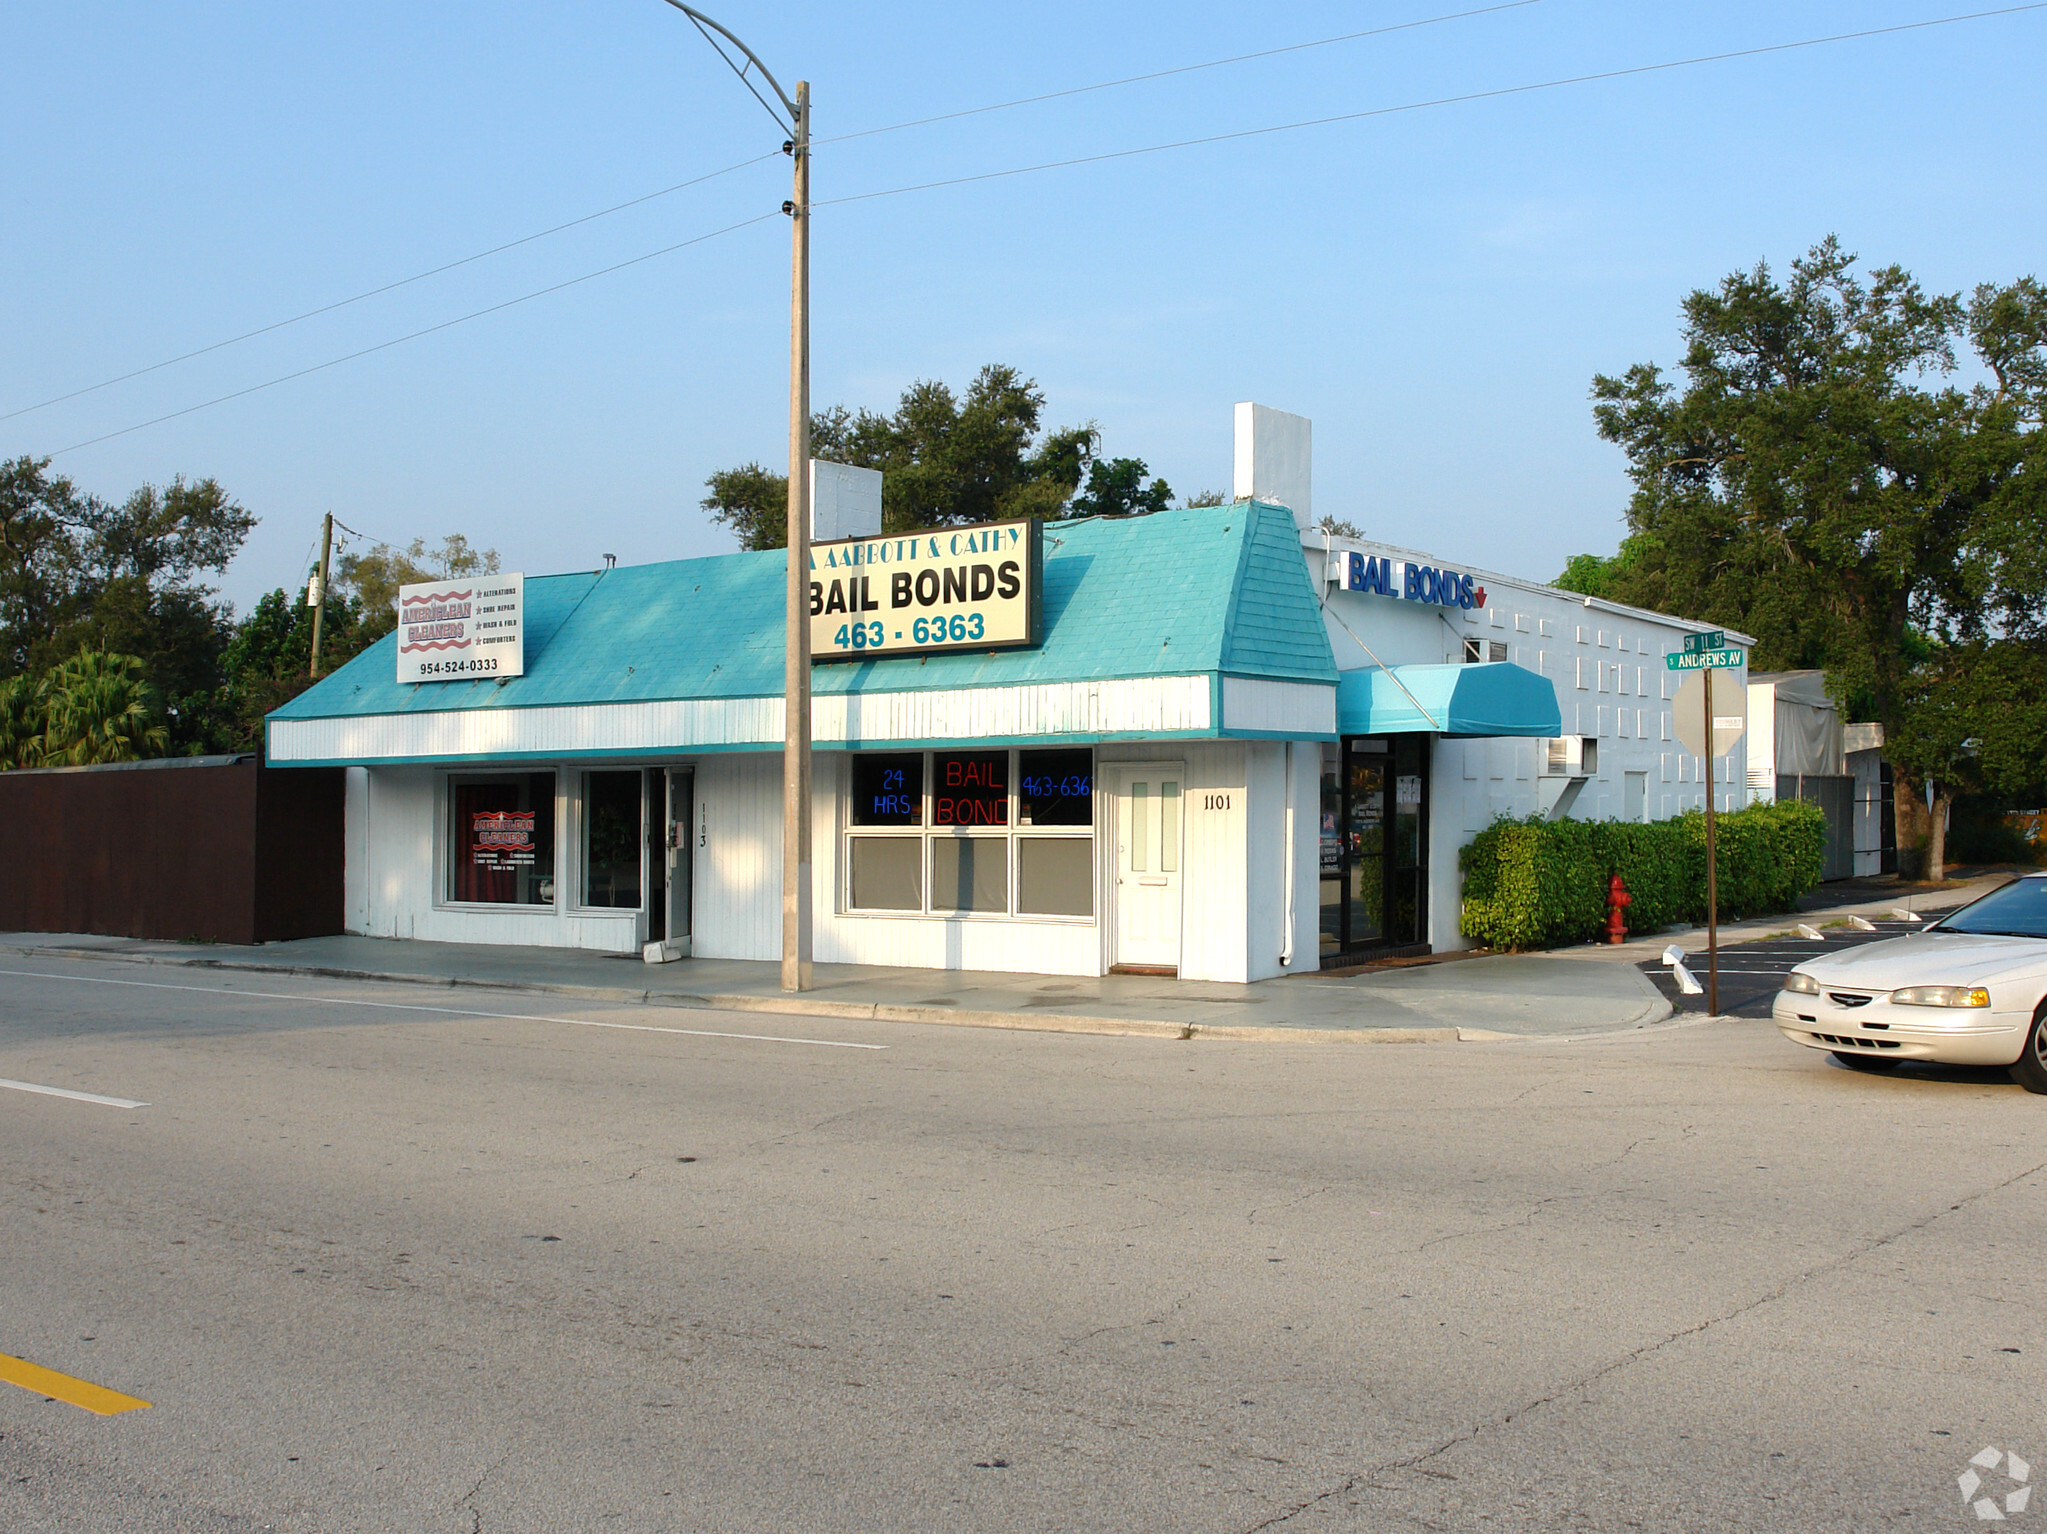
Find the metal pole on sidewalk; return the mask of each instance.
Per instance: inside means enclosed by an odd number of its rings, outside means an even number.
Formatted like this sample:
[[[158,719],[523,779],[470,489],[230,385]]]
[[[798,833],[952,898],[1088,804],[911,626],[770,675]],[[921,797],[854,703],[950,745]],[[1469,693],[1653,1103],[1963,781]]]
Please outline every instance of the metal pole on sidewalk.
[[[810,101],[808,81],[798,81],[793,109],[793,195],[788,210],[792,220],[792,287],[790,429],[787,511],[787,628],[785,662],[784,857],[781,989],[800,992],[811,986],[811,896],[812,870],[809,610],[810,550],[809,169]]]
[[[757,72],[788,116],[786,150],[793,158],[793,196],[782,208],[792,219],[792,292],[789,467],[787,498],[782,960],[781,985],[786,992],[808,989],[812,982],[811,901],[812,860],[809,608],[810,542],[809,434],[810,362],[809,333],[810,98],[808,82],[798,82],[793,102],[754,52],[730,30],[682,0],[666,1],[688,17],[780,125],[782,116],[749,78]],[[745,58],[742,66],[726,48],[727,42]]]
[[[1704,759],[1705,805],[1709,967],[1708,986],[1708,1015],[1718,1017],[1716,817],[1714,798],[1713,750],[1716,745],[1717,702],[1716,698],[1718,669],[1712,669],[1704,673],[1704,743],[1707,749]]]

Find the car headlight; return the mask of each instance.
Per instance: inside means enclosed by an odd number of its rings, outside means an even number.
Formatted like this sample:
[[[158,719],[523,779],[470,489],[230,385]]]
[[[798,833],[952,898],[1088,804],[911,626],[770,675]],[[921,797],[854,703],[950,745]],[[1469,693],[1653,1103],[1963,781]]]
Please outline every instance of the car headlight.
[[[1979,987],[1943,986],[1918,986],[1899,989],[1891,993],[1890,1001],[1903,1005],[1952,1008],[1987,1008],[1992,1004],[1987,989]]]
[[[1782,987],[1784,991],[1800,994],[1817,995],[1820,991],[1821,987],[1815,978],[1802,972],[1792,971],[1786,975]]]

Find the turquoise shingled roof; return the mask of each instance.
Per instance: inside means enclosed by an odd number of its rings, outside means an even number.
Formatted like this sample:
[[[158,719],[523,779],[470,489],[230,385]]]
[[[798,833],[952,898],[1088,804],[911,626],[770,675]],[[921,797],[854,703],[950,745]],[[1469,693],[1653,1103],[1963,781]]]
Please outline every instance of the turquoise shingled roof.
[[[1124,519],[1088,519],[1046,525],[1042,644],[1038,648],[820,664],[812,669],[817,694],[971,688],[1205,673],[1335,684],[1338,677],[1290,512],[1263,502],[1241,502]],[[779,696],[782,690],[784,554],[769,550],[526,580],[526,675],[506,680],[402,685],[395,681],[395,634],[387,637],[269,716],[296,719],[681,699]]]

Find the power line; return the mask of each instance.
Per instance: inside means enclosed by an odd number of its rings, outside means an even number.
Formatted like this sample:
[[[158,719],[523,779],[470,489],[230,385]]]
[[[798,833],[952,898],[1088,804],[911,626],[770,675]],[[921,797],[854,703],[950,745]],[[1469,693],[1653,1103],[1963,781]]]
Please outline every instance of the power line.
[[[49,456],[56,457],[259,392],[531,301],[783,215],[777,209],[725,227],[459,316],[232,392],[55,450]]]
[[[1223,133],[924,182],[817,201],[813,207],[833,206],[1231,141],[1554,89],[1913,31],[2045,9],[2047,0],[1978,12],[1631,67]]]
[[[701,184],[777,157],[776,152],[770,152],[553,226],[409,276],[117,376],[0,415],[0,421],[14,419],[309,320],[425,280],[585,224]]]
[[[1130,76],[863,130],[814,140],[814,145],[827,145],[1142,83],[1379,36],[1531,6],[1542,0],[1507,0],[1503,3],[1447,14]]]
[[[2047,9],[2047,0],[2033,3],[1693,57],[1249,129],[885,189],[815,202],[812,207],[832,206],[1303,129],[1703,65]],[[59,456],[221,404],[585,283],[778,216],[769,212],[713,232],[631,258],[410,333],[148,420],[56,449],[50,456]]]
[[[307,311],[0,415],[0,422],[33,413],[324,315],[750,167],[777,157],[773,151],[616,204]],[[1500,4],[1137,75],[850,133],[813,141],[813,147],[872,136],[1296,52],[1538,4],[1542,0],[1509,0]],[[739,71],[709,32],[703,32],[727,63]]]

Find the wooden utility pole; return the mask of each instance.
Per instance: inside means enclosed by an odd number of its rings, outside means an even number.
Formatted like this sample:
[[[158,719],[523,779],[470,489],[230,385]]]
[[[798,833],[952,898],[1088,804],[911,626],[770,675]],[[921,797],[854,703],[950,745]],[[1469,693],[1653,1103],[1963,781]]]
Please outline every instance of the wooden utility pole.
[[[309,675],[316,680],[320,674],[320,653],[323,631],[324,609],[328,592],[333,522],[331,511],[324,516],[320,558],[314,598],[311,604],[314,608],[312,643]]]
[[[812,866],[810,671],[809,628],[810,534],[809,180],[810,94],[806,80],[796,83],[790,151],[793,159],[794,194],[786,209],[792,219],[792,305],[789,456],[787,511],[787,627],[785,665],[784,844],[781,988],[789,992],[808,990],[812,981]]]

